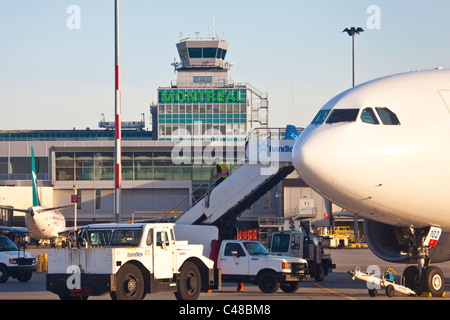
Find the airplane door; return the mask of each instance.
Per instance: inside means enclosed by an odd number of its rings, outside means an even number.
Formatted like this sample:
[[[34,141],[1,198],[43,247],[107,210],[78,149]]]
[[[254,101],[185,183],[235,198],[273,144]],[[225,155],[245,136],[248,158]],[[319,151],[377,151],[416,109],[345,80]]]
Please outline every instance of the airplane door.
[[[173,244],[169,237],[169,229],[161,227],[156,227],[153,231],[153,261],[154,279],[163,279],[172,278],[173,276],[175,266],[174,263],[174,249]]]
[[[224,249],[224,253],[220,256],[220,267],[222,271],[222,274],[227,275],[248,275],[249,265],[249,256],[242,247],[240,243],[227,243]]]

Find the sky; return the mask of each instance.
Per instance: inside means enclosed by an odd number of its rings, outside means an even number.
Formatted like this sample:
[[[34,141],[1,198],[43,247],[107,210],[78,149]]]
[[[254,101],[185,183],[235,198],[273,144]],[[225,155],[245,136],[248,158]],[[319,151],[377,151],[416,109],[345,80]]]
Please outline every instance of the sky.
[[[121,0],[120,7],[122,121],[140,120],[143,114],[150,130],[149,104],[157,100],[157,87],[167,87],[176,77],[172,64],[175,58],[179,61],[176,45],[180,38],[193,37],[197,31],[204,37],[211,36],[214,22],[216,34],[230,44],[226,60],[234,65],[228,75],[236,83],[249,83],[269,96],[269,127],[284,127],[289,123],[305,128],[325,102],[352,86],[352,38],[342,31],[347,27],[362,27],[365,31],[356,37],[356,84],[391,74],[439,67],[450,68],[450,20],[448,16],[450,4],[448,0],[371,1],[359,0],[278,0],[177,1]],[[0,0],[0,130],[76,129],[97,128],[103,113],[107,121],[114,121],[114,0]]]

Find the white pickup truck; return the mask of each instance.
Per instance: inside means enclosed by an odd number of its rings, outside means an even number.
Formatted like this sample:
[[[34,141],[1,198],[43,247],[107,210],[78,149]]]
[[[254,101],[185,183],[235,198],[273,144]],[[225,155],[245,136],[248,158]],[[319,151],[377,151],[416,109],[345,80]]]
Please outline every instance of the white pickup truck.
[[[18,249],[16,245],[7,237],[3,236],[0,236],[0,283],[6,282],[10,277],[15,278],[21,282],[25,282],[29,281],[32,277],[32,273],[37,270],[36,260],[34,255]]]
[[[108,224],[90,225],[84,228],[81,234],[82,243],[79,249],[53,249],[48,251],[47,290],[59,295],[61,299],[85,299],[89,297],[110,293],[111,298],[123,300],[141,300],[147,293],[160,292],[174,292],[177,299],[188,300],[198,299],[200,293],[212,289],[220,289],[221,280],[220,273],[225,281],[257,283],[263,292],[273,292],[281,287],[286,292],[297,290],[300,282],[307,277],[307,262],[301,258],[270,256],[259,242],[226,240],[219,245],[217,228],[210,226],[176,226],[175,230],[183,241],[175,240],[174,224],[166,223],[138,223],[134,224]]]
[[[261,243],[257,241],[233,240],[223,240],[220,246],[218,258],[217,257],[218,267],[221,269],[223,282],[248,282],[258,285],[261,291],[265,293],[275,293],[279,288],[286,293],[294,293],[299,287],[301,282],[309,278],[307,261],[303,259],[295,257],[286,257],[270,255]]]

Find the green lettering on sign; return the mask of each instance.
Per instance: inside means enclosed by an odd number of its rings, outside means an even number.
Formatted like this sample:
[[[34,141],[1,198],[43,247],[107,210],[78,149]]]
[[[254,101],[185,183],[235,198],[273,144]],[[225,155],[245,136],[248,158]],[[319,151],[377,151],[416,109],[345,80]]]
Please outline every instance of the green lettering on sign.
[[[205,90],[187,90],[179,91],[175,89],[169,90],[165,89],[161,89],[159,92],[159,104],[172,103],[188,103],[186,104],[195,103],[246,103],[246,94],[245,90],[235,89],[231,89],[229,90],[225,89],[211,90],[213,89]]]
[[[160,103],[164,103],[173,102],[174,100],[174,91],[170,92],[169,96],[168,97],[165,91],[161,91],[161,99]]]

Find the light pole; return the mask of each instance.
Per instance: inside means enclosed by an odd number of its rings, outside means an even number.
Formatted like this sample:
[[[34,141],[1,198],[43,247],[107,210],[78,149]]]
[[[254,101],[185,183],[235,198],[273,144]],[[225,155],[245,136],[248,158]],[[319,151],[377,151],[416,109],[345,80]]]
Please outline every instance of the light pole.
[[[360,33],[365,31],[360,27],[352,27],[350,28],[346,28],[341,32],[347,32],[350,37],[351,35],[352,39],[352,85],[354,88],[355,84],[355,35],[359,35]],[[358,244],[359,241],[358,224],[358,216],[355,212],[354,215],[354,232],[355,240]]]
[[[115,132],[116,136],[115,143],[115,160],[116,164],[115,169],[115,181],[114,204],[114,214],[116,223],[121,223],[121,99],[120,76],[120,49],[119,16],[119,0],[115,0]]]
[[[353,88],[355,85],[355,35],[359,35],[362,31],[363,32],[365,31],[360,27],[353,27],[349,28],[345,28],[342,32],[347,32],[350,37],[351,35],[352,39],[352,82]]]

